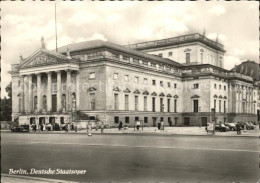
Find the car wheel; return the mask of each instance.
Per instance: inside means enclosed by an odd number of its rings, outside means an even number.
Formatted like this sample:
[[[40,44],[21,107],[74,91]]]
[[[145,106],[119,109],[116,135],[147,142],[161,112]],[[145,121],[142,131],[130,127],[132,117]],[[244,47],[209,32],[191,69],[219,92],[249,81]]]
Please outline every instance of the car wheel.
[[[11,128],[11,132],[14,132],[13,128],[12,130]]]

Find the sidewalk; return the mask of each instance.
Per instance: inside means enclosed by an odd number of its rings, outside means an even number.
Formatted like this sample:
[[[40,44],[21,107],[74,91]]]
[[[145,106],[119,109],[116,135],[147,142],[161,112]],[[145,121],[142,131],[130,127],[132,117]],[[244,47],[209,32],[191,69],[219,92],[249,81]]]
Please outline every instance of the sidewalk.
[[[29,176],[13,175],[5,174],[1,174],[1,182],[4,183],[76,183],[74,182],[61,180],[51,179],[42,178]]]
[[[102,134],[131,134],[135,135],[140,134],[140,135],[144,134],[151,135],[188,135],[195,136],[193,135],[200,136],[212,136],[211,132],[208,135],[204,127],[165,127],[164,130],[158,130],[157,127],[144,127],[142,131],[142,127],[138,130],[134,130],[134,128],[131,128],[119,130],[115,128],[104,129],[104,133]],[[236,137],[259,137],[260,135],[259,127],[257,125],[257,128],[253,130],[247,130],[245,133],[242,129],[241,134],[242,135],[237,135],[237,131],[232,131],[222,132],[216,131],[214,136],[218,136],[229,137],[227,136]],[[44,133],[51,134],[81,134],[86,134],[88,133],[86,129],[84,129],[76,132],[74,131],[64,132],[66,131],[55,131],[35,132],[31,132],[29,133],[36,134],[46,134]],[[91,134],[101,134],[101,133],[100,129],[96,131],[95,129],[92,129]],[[3,133],[6,130],[2,130]]]

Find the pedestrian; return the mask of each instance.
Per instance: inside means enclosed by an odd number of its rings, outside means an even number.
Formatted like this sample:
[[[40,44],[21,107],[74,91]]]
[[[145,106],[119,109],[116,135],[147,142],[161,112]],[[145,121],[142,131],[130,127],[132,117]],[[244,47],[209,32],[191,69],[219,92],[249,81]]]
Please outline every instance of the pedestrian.
[[[123,126],[123,124],[121,120],[119,123],[118,129],[121,130]]]
[[[43,126],[43,131],[46,131],[46,127],[44,123]]]
[[[100,128],[101,126],[101,133],[103,133],[104,129],[104,123],[102,121]]]
[[[138,121],[137,120],[136,125],[137,130],[139,130],[141,123],[140,125],[140,121]]]
[[[236,127],[237,135],[239,135],[239,131],[240,127],[239,122],[237,122]]]
[[[246,132],[247,131],[246,124],[245,122],[244,124],[244,132]]]
[[[164,125],[162,120],[161,123],[162,130],[164,130]]]
[[[66,123],[65,127],[65,131],[68,132],[68,123]]]
[[[161,128],[161,124],[162,123],[158,122],[158,130],[162,129]]]

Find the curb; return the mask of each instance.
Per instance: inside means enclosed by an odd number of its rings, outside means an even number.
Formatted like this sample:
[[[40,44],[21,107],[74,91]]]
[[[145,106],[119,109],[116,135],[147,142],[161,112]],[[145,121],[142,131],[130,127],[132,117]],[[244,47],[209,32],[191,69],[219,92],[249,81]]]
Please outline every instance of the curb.
[[[56,179],[52,179],[44,178],[37,177],[27,176],[17,175],[1,174],[2,178],[4,177],[16,179],[21,179],[29,181],[39,181],[46,182],[51,183],[49,182],[58,183],[77,183],[73,181],[68,181]]]

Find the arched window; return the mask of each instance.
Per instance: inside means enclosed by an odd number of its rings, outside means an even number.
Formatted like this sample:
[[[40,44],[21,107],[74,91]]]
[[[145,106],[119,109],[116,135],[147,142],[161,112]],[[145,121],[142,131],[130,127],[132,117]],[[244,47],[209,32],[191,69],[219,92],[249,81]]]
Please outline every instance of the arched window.
[[[66,95],[64,93],[62,96],[62,109],[65,110],[66,110]]]
[[[47,110],[47,102],[46,95],[43,95],[43,110]]]
[[[34,109],[36,112],[37,108],[37,96],[35,96],[34,99]]]
[[[76,94],[74,92],[72,95],[72,110],[75,111],[76,109]]]

